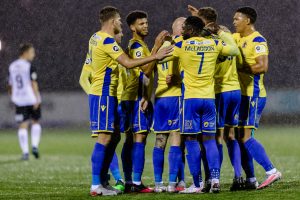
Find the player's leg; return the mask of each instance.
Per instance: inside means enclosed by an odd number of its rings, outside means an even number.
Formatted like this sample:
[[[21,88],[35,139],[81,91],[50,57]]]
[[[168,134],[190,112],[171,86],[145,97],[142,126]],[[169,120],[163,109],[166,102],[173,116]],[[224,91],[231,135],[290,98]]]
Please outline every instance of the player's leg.
[[[169,135],[168,133],[158,133],[156,134],[156,138],[155,145],[153,151],[153,157],[152,155],[153,161],[154,175],[155,181],[155,185],[154,192],[158,193],[163,192],[167,189],[163,186],[162,173],[163,175],[164,163],[164,155],[165,149]]]
[[[113,158],[115,154],[115,150],[120,140],[120,134],[118,126],[116,126],[115,129],[114,133],[111,135],[111,139],[106,149],[105,156],[102,169],[101,171],[101,175],[102,185],[106,188],[114,191],[118,194],[122,193],[124,191],[115,188],[109,185],[109,178],[108,171],[111,164],[113,160]],[[117,167],[117,172],[118,170],[118,165]],[[120,177],[119,179],[121,179]]]
[[[245,146],[242,141],[243,135],[251,135],[251,129],[245,129],[242,127],[247,127],[249,123],[248,118],[248,116],[250,112],[250,105],[251,107],[250,101],[250,97],[244,96],[241,97],[241,102],[239,112],[239,128],[235,130],[238,136],[238,140],[240,148],[241,156],[241,161],[242,167],[246,175],[245,189],[256,189],[258,185],[258,183],[255,176],[254,169],[253,158],[251,154],[246,150]]]
[[[182,150],[180,144],[181,146],[181,137],[179,131],[172,131],[170,134],[170,148],[168,157],[169,165],[169,184],[167,190],[169,192],[174,192],[178,191],[176,188],[176,180],[182,166]]]
[[[231,191],[240,190],[244,189],[244,183],[241,172],[241,154],[239,145],[237,140],[235,136],[235,132],[234,127],[238,127],[238,118],[241,98],[241,94],[240,90],[237,90],[233,91],[227,92],[228,96],[227,97],[228,102],[228,106],[226,110],[225,121],[224,136],[224,140],[226,143],[230,160],[234,170],[234,176],[232,185],[230,189]]]
[[[220,159],[216,141],[215,139],[216,127],[216,118],[215,101],[212,99],[205,99],[204,101],[203,99],[202,113],[202,117],[201,122],[203,145],[206,151],[206,156],[210,172],[210,176],[212,181],[211,183],[211,187],[210,192],[216,193],[220,191]]]
[[[153,130],[156,135],[156,139],[154,149],[153,147],[152,157],[154,173],[155,185],[154,192],[158,193],[163,192],[167,189],[166,188],[163,184],[162,176],[164,167],[164,155],[165,149],[169,135],[168,126],[167,122],[169,118],[168,113],[168,106],[165,105],[166,98],[156,98],[155,100],[154,117],[154,121],[152,127]]]
[[[32,154],[36,157],[34,158],[38,159],[40,155],[39,156],[39,151],[38,149],[40,141],[42,130],[42,128],[39,122],[39,121],[41,117],[41,107],[37,108],[39,109],[33,110],[32,111],[31,119],[32,117],[31,131],[31,136]]]
[[[27,160],[29,159],[29,155],[28,136],[28,129],[29,123],[28,121],[30,117],[29,112],[29,108],[27,107],[20,107],[16,106],[16,114],[15,118],[17,122],[18,124],[19,122],[18,131],[19,144],[22,151],[22,155],[21,159],[23,160]]]
[[[180,128],[179,123],[180,108],[181,110],[180,99],[182,97],[170,97],[169,96],[168,101],[165,102],[166,106],[168,105],[168,111],[167,109],[168,117],[168,124],[170,132],[170,148],[168,157],[169,163],[169,184],[167,190],[169,192],[174,192],[178,191],[176,185],[176,180],[182,166],[182,155],[181,140],[181,136],[179,132]]]
[[[217,127],[216,133],[216,137],[217,147],[219,152],[220,168],[220,170],[222,165],[223,159],[223,144],[224,126],[226,114],[226,112],[228,105],[228,97],[229,92],[222,92],[224,93],[220,93],[216,94],[216,97],[215,102],[217,114],[216,121],[216,129]]]
[[[116,184],[112,187],[120,191],[124,192],[125,188],[124,180],[122,178],[119,167],[118,157],[116,151],[113,154],[113,155],[109,168],[116,182]],[[118,144],[121,138],[121,133],[124,132],[124,121],[121,106],[119,103],[118,108],[118,124],[116,124],[116,129],[118,133],[119,131],[118,137],[115,138],[118,142]]]
[[[197,99],[185,99],[183,101],[181,122],[180,125],[181,133],[185,135],[184,139],[187,152],[186,158],[188,163],[189,168],[193,179],[194,184],[190,187],[183,190],[183,191],[178,192],[183,194],[190,193],[201,193],[202,188],[200,186],[200,182],[199,178],[201,170],[201,164],[200,162],[201,158],[201,154],[199,142],[197,140],[197,135],[201,132],[200,125],[200,121],[199,112],[201,105],[201,100]]]
[[[259,185],[257,189],[262,189],[268,186],[281,178],[281,173],[274,167],[267,154],[262,144],[253,137],[251,137],[251,135],[252,129],[250,132],[250,130],[246,128],[247,131],[243,132],[245,133],[241,139],[246,149],[261,166],[265,169],[266,173],[266,178],[264,182]],[[266,103],[266,98],[256,98],[251,101],[256,103],[251,106],[256,109],[253,111],[253,115],[249,115],[253,120],[254,121],[250,120],[250,123],[253,123],[254,127],[254,128],[258,128],[259,118],[260,120],[261,115]]]
[[[179,170],[178,175],[178,182],[176,187],[176,191],[181,191],[186,187],[185,178],[185,145],[183,137],[183,135],[180,135],[181,144],[180,144],[182,155],[182,159]]]
[[[105,188],[102,184],[101,177],[101,173],[104,163],[106,152],[107,147],[111,140],[111,135],[114,130],[111,125],[114,121],[114,117],[116,113],[114,113],[114,106],[117,106],[116,102],[112,101],[108,103],[110,97],[90,95],[89,96],[90,116],[92,135],[92,137],[98,137],[96,142],[91,156],[92,168],[92,184],[90,192],[90,196],[103,195],[116,195],[116,192]],[[113,112],[111,114],[110,112],[112,108]]]
[[[123,170],[125,182],[125,188],[124,192],[126,193],[131,192],[132,182],[132,157],[133,143],[132,122],[133,107],[134,103],[133,101],[123,101],[121,102],[122,118],[121,116],[122,124],[122,130],[125,134],[125,138],[121,154],[121,157]]]
[[[147,111],[150,110],[148,107],[144,113],[141,109],[141,101],[136,101],[134,107],[134,117],[133,115],[134,122],[133,124],[134,140],[132,157],[133,159],[133,179],[132,192],[148,193],[153,192],[153,189],[145,186],[142,184],[142,180],[141,180],[144,168],[145,160],[145,148],[147,136],[149,132],[150,125],[149,124],[149,120],[147,115]],[[153,106],[150,104],[148,104],[148,106]]]
[[[206,151],[204,146],[203,144],[203,140],[202,135],[201,133],[198,137],[198,141],[200,145],[201,149],[201,159],[204,169],[205,177],[203,182],[202,176],[200,173],[200,180],[202,180],[202,183],[200,181],[200,185],[202,184],[203,186],[202,192],[207,193],[210,191],[211,185],[211,180],[209,168],[207,159],[206,155]]]

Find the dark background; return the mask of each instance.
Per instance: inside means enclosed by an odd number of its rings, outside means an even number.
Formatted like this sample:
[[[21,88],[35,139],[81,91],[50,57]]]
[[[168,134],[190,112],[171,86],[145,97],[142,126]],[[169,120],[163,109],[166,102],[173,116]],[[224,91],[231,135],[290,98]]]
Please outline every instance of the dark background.
[[[299,89],[299,22],[299,0],[203,0],[199,1],[175,0],[151,0],[129,1],[77,0],[1,0],[0,7],[0,39],[2,43],[2,51],[0,51],[0,91],[4,92],[6,84],[7,69],[10,62],[17,58],[17,50],[20,43],[28,41],[35,45],[37,52],[37,57],[33,64],[38,68],[40,87],[43,91],[72,91],[80,89],[78,80],[87,49],[89,37],[95,32],[99,30],[98,13],[101,8],[108,5],[116,6],[121,12],[123,19],[123,28],[124,36],[122,46],[125,47],[130,37],[128,27],[125,22],[125,17],[130,11],[138,9],[147,11],[149,15],[150,34],[146,41],[151,49],[155,36],[163,29],[171,31],[172,20],[180,16],[188,16],[187,5],[191,4],[197,7],[206,6],[213,6],[219,13],[219,23],[228,26],[232,31],[232,18],[235,10],[240,6],[251,6],[258,10],[258,19],[256,25],[257,30],[269,41],[270,59],[269,71],[266,77],[266,88],[279,89],[292,88]]]

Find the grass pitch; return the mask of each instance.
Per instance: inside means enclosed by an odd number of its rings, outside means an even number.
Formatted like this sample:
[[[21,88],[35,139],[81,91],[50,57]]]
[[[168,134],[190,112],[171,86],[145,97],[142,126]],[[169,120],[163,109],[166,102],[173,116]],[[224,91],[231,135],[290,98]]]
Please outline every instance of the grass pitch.
[[[94,144],[94,140],[90,138],[88,130],[68,130],[46,129],[43,133],[42,140],[40,145],[41,159],[36,160],[31,156],[29,161],[20,161],[20,150],[18,144],[16,131],[12,130],[6,131],[0,131],[0,199],[77,199],[92,199],[89,195],[90,182],[91,178],[90,171],[90,155]],[[174,194],[132,194],[122,195],[115,197],[95,197],[108,199],[112,198],[116,200],[121,199],[167,199],[180,200],[189,198],[210,200],[227,199],[249,199],[253,200],[260,199],[286,199],[290,200],[295,199],[300,199],[300,133],[299,128],[283,128],[277,127],[271,128],[263,127],[257,132],[255,137],[259,139],[265,147],[274,164],[283,173],[283,179],[267,189],[260,191],[252,191],[232,192],[228,191],[232,180],[233,172],[227,154],[227,150],[224,144],[224,157],[223,166],[221,172],[221,194],[215,194],[184,195]],[[152,151],[154,143],[154,134],[148,136],[148,142],[146,148],[146,160],[143,181],[146,185],[153,185]],[[263,169],[255,163],[256,171],[256,175],[259,181],[263,180],[265,175]],[[165,167],[164,180],[167,182],[168,165],[166,152],[165,161]],[[189,185],[192,180],[189,175],[189,172],[186,165],[186,181]],[[121,150],[122,142],[120,142],[117,151],[119,156]],[[120,157],[119,164],[121,168]]]

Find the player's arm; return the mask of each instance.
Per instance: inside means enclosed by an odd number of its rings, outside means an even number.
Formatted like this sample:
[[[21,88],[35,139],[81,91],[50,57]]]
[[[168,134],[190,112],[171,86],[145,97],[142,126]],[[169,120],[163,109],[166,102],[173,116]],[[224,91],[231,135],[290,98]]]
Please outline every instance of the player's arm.
[[[188,10],[192,16],[198,16],[198,14],[199,10],[195,7],[191,5],[188,5]]]
[[[268,70],[268,56],[266,55],[262,55],[255,58],[256,63],[254,65],[250,65],[246,63],[243,66],[243,68],[238,69],[238,71],[250,74],[259,74],[266,73]]]
[[[231,34],[222,30],[219,30],[218,33],[219,38],[225,42],[225,45],[222,44],[222,48],[221,49],[220,54],[226,56],[238,56],[240,52],[239,51],[238,47],[234,39]]]
[[[84,64],[84,65],[81,72],[80,79],[79,81],[80,85],[87,95],[88,93],[89,95],[89,91],[91,86],[90,80],[91,74],[90,66],[89,66],[86,64]]]
[[[169,34],[167,31],[163,31],[156,37],[155,42],[155,43],[151,52],[151,55],[153,55],[157,53],[163,44],[164,42],[165,37]],[[151,74],[153,70],[156,65],[156,62],[154,61],[152,62],[151,62],[147,64],[140,67],[141,69],[147,77],[151,76]]]
[[[136,59],[131,59],[127,54],[123,53],[116,59],[120,64],[127,68],[133,68],[135,67],[144,65],[153,61],[155,61],[160,60],[166,57],[170,56],[170,54],[173,50],[173,46],[168,46],[170,47],[165,47],[160,50],[156,53],[144,58]]]
[[[40,98],[39,85],[38,87],[37,77],[37,73],[34,67],[31,67],[30,78],[31,78],[31,82],[34,94],[37,100],[38,99]],[[38,101],[38,103],[34,105],[34,109],[37,109],[40,103]]]

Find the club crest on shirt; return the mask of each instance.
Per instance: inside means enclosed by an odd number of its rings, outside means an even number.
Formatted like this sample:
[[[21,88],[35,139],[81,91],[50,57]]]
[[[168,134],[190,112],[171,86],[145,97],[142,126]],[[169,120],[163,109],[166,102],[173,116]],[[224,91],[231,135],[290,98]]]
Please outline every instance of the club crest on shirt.
[[[264,45],[259,45],[255,46],[255,49],[256,53],[262,53],[266,52],[266,49]]]
[[[117,52],[121,49],[116,45],[114,47],[113,45],[113,49],[116,53]]]
[[[136,54],[137,59],[138,58],[142,56],[142,52],[141,51],[137,51]]]

